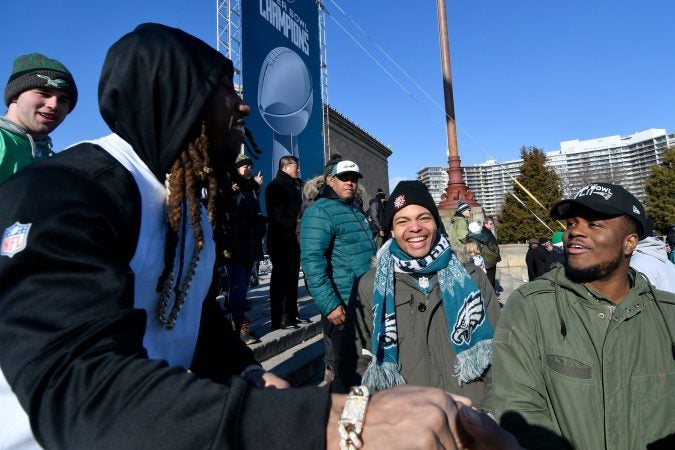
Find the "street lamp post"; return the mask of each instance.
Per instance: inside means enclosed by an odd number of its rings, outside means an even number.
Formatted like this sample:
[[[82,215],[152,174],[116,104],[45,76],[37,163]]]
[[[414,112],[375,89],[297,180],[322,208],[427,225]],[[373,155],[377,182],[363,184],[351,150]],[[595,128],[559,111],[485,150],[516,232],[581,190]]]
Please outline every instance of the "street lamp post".
[[[478,206],[462,177],[461,164],[458,151],[453,92],[447,20],[445,0],[437,0],[437,12],[443,81],[445,105],[447,137],[448,145],[448,182],[438,209],[445,210],[456,209],[458,199],[474,207]]]

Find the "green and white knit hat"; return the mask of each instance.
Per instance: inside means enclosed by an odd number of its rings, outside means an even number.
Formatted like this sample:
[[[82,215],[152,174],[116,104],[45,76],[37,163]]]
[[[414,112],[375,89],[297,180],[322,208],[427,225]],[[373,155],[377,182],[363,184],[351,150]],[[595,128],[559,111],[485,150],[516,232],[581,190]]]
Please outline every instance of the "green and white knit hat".
[[[70,99],[70,111],[72,111],[77,103],[78,93],[76,85],[71,73],[62,63],[38,53],[33,53],[20,56],[14,60],[12,72],[10,76],[4,92],[4,101],[7,106],[23,92],[31,89],[40,88],[59,90],[66,92]]]

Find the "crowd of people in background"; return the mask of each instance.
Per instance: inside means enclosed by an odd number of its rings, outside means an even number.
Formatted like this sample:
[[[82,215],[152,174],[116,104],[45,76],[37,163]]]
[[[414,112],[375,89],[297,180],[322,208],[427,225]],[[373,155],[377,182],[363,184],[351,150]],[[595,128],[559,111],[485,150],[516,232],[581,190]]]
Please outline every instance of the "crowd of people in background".
[[[144,23],[114,43],[106,56],[98,90],[100,111],[112,134],[54,153],[49,135],[76,105],[78,93],[73,76],[63,64],[38,53],[16,57],[5,91],[6,115],[0,119],[0,343],[0,448],[294,448],[597,449],[674,448],[675,438],[675,224],[663,240],[657,237],[640,201],[618,184],[592,183],[550,207],[550,218],[564,221],[564,229],[529,241],[525,259],[528,281],[504,299],[496,276],[502,255],[494,216],[474,217],[471,204],[460,199],[447,226],[425,184],[415,180],[400,181],[389,195],[380,187],[371,199],[362,187],[363,171],[357,162],[333,153],[320,176],[303,182],[297,156],[281,156],[275,176],[267,185],[242,147],[248,107],[235,91],[233,63],[202,41],[176,28]],[[249,346],[258,342],[247,317],[250,277],[266,254],[272,262],[269,291],[271,329],[295,330],[312,321],[298,314],[298,292],[301,266],[307,291],[318,308],[324,340],[324,384],[297,388],[261,366]],[[225,306],[216,300],[225,292]]]

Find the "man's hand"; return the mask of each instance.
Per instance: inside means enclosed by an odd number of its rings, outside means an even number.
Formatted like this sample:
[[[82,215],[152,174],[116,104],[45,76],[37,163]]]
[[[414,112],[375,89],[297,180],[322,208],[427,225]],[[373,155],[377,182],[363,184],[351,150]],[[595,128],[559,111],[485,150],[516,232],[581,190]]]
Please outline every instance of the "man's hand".
[[[264,383],[264,387],[270,389],[285,389],[290,387],[290,384],[285,380],[279,377],[271,372],[265,372],[262,376]]]
[[[342,304],[336,308],[327,316],[327,320],[334,326],[339,326],[345,323],[346,318],[344,306]]]
[[[259,171],[257,175],[254,178],[255,181],[260,187],[263,183],[263,176],[261,171]]]
[[[440,449],[453,450],[462,448],[459,439],[458,418],[458,406],[451,395],[439,389],[413,386],[399,386],[394,388],[374,393],[366,410],[364,429],[362,433],[363,450],[375,450],[386,449],[391,450],[406,449]],[[346,396],[333,394],[327,433],[327,450],[334,450],[340,448],[340,438],[337,425]]]
[[[279,389],[285,389],[290,387],[290,383],[271,372],[266,371],[261,367],[257,367],[247,373],[243,378],[252,385],[258,388]]]
[[[406,385],[374,393],[366,410],[362,438],[364,450],[399,449],[490,450],[520,450],[521,448],[515,438],[485,414],[479,413],[470,407],[471,401],[467,398],[450,394],[439,389]],[[340,438],[338,430],[338,421],[347,396],[333,394],[327,430],[326,449],[335,450],[340,448]]]
[[[466,448],[473,450],[520,450],[521,448],[514,436],[500,427],[496,422],[484,413],[480,413],[466,406],[462,406],[459,414],[459,418],[466,435],[470,436],[469,438],[472,442],[466,443]]]

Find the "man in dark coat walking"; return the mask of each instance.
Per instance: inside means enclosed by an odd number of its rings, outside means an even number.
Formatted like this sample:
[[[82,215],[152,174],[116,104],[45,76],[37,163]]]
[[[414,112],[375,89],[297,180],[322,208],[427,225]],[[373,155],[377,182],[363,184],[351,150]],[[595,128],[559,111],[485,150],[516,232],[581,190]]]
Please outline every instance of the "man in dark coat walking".
[[[534,261],[535,274],[535,278],[540,276],[546,272],[546,261],[551,251],[552,247],[549,238],[545,237],[541,237],[539,240],[539,244],[537,249],[535,250]]]
[[[494,218],[490,216],[487,216],[484,221],[483,226],[481,231],[487,236],[488,240],[485,246],[485,254],[483,254],[483,258],[486,264],[486,273],[492,287],[496,289],[496,272],[497,264],[501,259],[498,243],[495,232]]]
[[[538,240],[533,238],[528,240],[528,248],[525,259],[528,272],[528,281],[532,281],[536,278],[535,261],[535,256],[538,246]]]
[[[369,203],[369,207],[368,214],[378,249],[386,240],[387,238],[387,231],[385,221],[385,214],[386,194],[379,188],[376,195]]]

